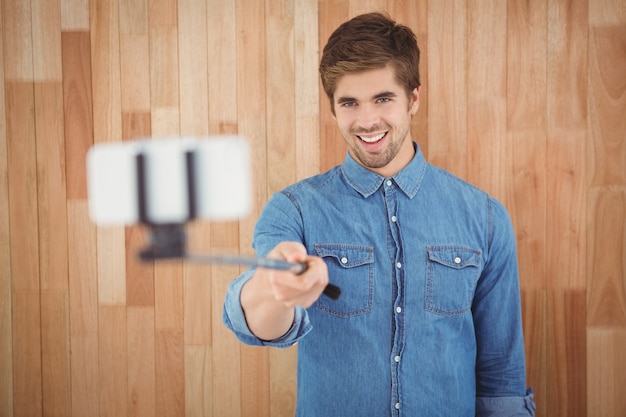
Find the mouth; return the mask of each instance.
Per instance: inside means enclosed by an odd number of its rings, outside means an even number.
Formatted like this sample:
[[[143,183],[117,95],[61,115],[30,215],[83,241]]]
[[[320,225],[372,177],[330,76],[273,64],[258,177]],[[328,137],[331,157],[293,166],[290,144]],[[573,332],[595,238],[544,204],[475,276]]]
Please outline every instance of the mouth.
[[[387,132],[384,132],[372,135],[356,135],[360,140],[366,143],[370,144],[375,143],[381,140],[386,136]]]

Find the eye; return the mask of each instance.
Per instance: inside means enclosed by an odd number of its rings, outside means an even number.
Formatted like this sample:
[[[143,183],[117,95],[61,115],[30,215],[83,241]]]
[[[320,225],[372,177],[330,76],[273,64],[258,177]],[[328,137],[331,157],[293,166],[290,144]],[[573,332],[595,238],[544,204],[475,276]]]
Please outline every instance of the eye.
[[[387,97],[380,97],[382,98],[378,98],[377,101],[379,103],[386,103],[391,101],[391,98]]]
[[[357,104],[356,103],[355,101],[343,101],[339,103],[340,105],[340,107],[353,107]]]

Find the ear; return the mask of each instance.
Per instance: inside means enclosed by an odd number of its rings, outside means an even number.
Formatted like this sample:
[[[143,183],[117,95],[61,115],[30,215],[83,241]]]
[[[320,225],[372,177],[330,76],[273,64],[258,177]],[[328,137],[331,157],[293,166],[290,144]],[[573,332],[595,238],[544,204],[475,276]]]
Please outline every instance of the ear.
[[[420,87],[417,87],[411,92],[410,97],[411,101],[410,112],[411,115],[415,115],[417,112],[419,108],[419,99]]]

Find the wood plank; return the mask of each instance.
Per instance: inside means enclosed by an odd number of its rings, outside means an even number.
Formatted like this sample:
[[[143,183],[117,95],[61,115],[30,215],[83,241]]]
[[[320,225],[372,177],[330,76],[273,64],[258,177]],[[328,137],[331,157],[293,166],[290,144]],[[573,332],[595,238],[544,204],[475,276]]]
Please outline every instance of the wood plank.
[[[43,415],[53,415],[64,416],[71,415],[71,405],[70,338],[69,293],[65,290],[44,290],[41,294],[41,352],[43,411]]]
[[[89,29],[89,0],[60,0],[61,20],[61,31],[85,31]]]
[[[318,1],[314,0],[294,1],[294,40],[295,44],[294,53],[294,99],[299,103],[295,106],[295,145],[296,179],[298,180],[320,173],[320,119],[319,115],[320,101],[319,63],[320,55],[318,51]]]
[[[468,44],[468,53],[467,74],[468,80],[472,80],[472,92],[467,99],[468,115],[468,175],[467,179],[506,204],[505,172],[506,148],[503,139],[506,135],[507,108],[506,103],[507,27],[507,1],[480,0],[472,2],[472,6],[468,10],[468,34],[471,40]]]
[[[121,35],[144,35],[148,34],[149,18],[148,14],[149,6],[149,0],[137,0],[135,1],[121,1],[119,4],[119,30]]]
[[[181,416],[185,414],[185,400],[184,337],[182,329],[161,329],[157,328],[156,333],[156,416],[160,417]]]
[[[148,32],[142,33],[120,34],[120,45],[121,105],[123,111],[128,112],[147,112],[150,108],[150,79],[145,75],[149,73],[150,63],[149,53],[150,49]]]
[[[18,290],[13,292],[13,366],[16,371],[13,375],[14,400],[14,415],[19,416],[35,416],[42,415],[42,377],[40,319],[40,296],[38,290]]]
[[[148,0],[148,6],[149,26],[177,26],[177,0]]]
[[[208,134],[208,81],[207,66],[208,62],[207,37],[207,3],[203,0],[179,0],[178,4],[179,70],[180,118],[181,135],[202,136]]]
[[[98,302],[102,305],[122,305],[126,303],[126,265],[125,230],[123,226],[108,226],[97,228],[97,255],[98,259],[97,264],[98,271],[97,275],[98,279]]]
[[[262,348],[240,345],[241,359],[241,375],[240,379],[241,395],[241,416],[254,415],[260,417],[268,417],[272,416],[270,402],[270,359],[269,357],[271,348]]]
[[[89,218],[87,201],[81,200],[69,200],[67,204],[68,220],[69,287],[70,298],[69,303],[71,321],[70,322],[70,329],[72,337],[78,337],[97,336],[98,326],[98,295],[96,227]]]
[[[0,340],[0,409],[5,411],[8,415],[13,415],[13,392],[12,335],[13,331],[12,324],[12,289],[10,230],[10,215],[8,169],[8,146],[5,99],[5,82],[0,82],[0,123],[0,332],[3,336]],[[0,80],[4,80],[4,65],[3,42],[0,41]],[[0,33],[2,33],[3,11],[0,6]]]
[[[34,113],[34,95],[32,83],[6,83],[5,88],[6,112],[9,206],[12,286],[14,290],[38,290],[40,286],[39,279],[39,263],[37,190],[36,141]]]
[[[505,177],[507,193],[506,198],[507,204],[515,229],[518,245],[520,280],[522,286],[546,287],[546,179],[544,174],[547,164],[546,87],[547,40],[544,33],[532,29],[536,27],[545,27],[547,16],[544,2],[539,0],[532,2],[508,4],[507,53],[507,69],[504,75],[507,79],[507,96],[506,100],[507,120],[507,149],[506,164],[507,170],[497,174],[497,170],[491,175]]]
[[[588,291],[587,322],[590,328],[601,327],[626,327],[626,286],[624,282],[626,275],[626,201],[626,187],[615,188],[606,190],[592,190],[589,194],[591,228],[588,233],[589,249],[589,266],[587,287]]]
[[[212,416],[240,416],[242,407],[241,401],[242,397],[243,383],[246,379],[247,371],[241,367],[240,343],[226,327],[220,324],[212,325],[212,338],[213,342],[212,349],[213,354],[211,367],[213,384],[213,393]],[[223,302],[228,284],[232,277],[236,276],[239,270],[238,266],[220,265],[212,265],[211,269],[212,283],[213,284],[211,301],[212,309],[212,317],[221,319]],[[255,404],[259,403],[255,399]]]
[[[99,415],[103,417],[124,417],[128,415],[128,365],[127,322],[126,306],[117,305],[100,305],[99,310],[99,326],[98,353],[100,401],[99,406]]]
[[[25,2],[21,0],[3,0],[2,5],[3,31],[2,36],[3,40],[4,58],[4,71],[5,81],[33,81],[34,74],[33,65],[33,46],[32,35],[31,6],[30,2]]]
[[[186,345],[184,354],[185,360],[185,414],[188,416],[212,416],[212,408],[213,402],[222,400],[212,396],[213,390],[212,369],[212,351],[210,346],[192,346]],[[256,416],[259,414],[251,414]]]
[[[70,365],[71,371],[71,399],[72,415],[99,415],[100,393],[99,366],[99,329],[98,304],[96,227],[89,219],[87,202],[83,200],[69,200],[67,205],[68,211],[69,292],[71,351]]]
[[[467,178],[467,107],[459,103],[465,103],[467,99],[466,68],[467,57],[466,53],[467,35],[467,5],[464,1],[448,0],[429,2],[428,25],[428,50],[439,51],[428,59],[429,74],[428,89],[435,98],[430,103],[428,110],[429,117],[428,132],[428,157],[429,161],[463,178]],[[420,95],[420,100],[426,96],[424,89]],[[420,108],[419,114],[425,110]]]
[[[155,388],[156,372],[155,323],[154,308],[133,306],[127,308],[127,326],[128,372],[128,417],[152,417],[156,415],[156,397]]]
[[[40,280],[41,289],[62,290],[67,291],[68,285],[67,219],[66,206],[66,189],[65,148],[63,122],[63,88],[60,82],[56,83],[35,83],[35,106],[36,144],[37,151],[36,158],[38,176],[37,185]]]
[[[90,6],[92,82],[94,141],[101,142],[120,141],[122,136],[121,127],[121,95],[119,13],[118,0],[91,0]]]
[[[548,4],[548,81],[546,94],[547,100],[548,143],[547,147],[548,163],[545,175],[547,179],[547,242],[546,253],[548,286],[553,287],[586,288],[586,253],[585,226],[587,217],[585,180],[587,176],[586,153],[587,117],[587,55],[587,32],[588,10],[587,1],[568,2],[551,0]],[[580,30],[570,30],[573,26]]]
[[[94,130],[92,113],[93,107],[90,34],[86,31],[62,33],[63,86],[64,106],[63,112],[65,140],[67,195],[69,199],[87,198],[86,177],[86,155],[89,148],[93,143]]]
[[[626,171],[623,166],[626,159],[626,145],[624,145],[624,132],[626,132],[626,120],[623,116],[626,111],[626,100],[622,94],[624,74],[626,70],[626,54],[624,50],[626,46],[626,37],[622,26],[602,26],[590,28],[589,51],[589,70],[590,94],[589,123],[591,138],[588,151],[591,187],[598,187],[617,185],[626,185]]]
[[[207,10],[211,11],[207,15],[207,45],[208,53],[211,58],[207,61],[208,82],[208,118],[210,134],[237,133],[237,94],[232,94],[237,88],[237,71],[232,69],[237,68],[237,25],[232,23],[236,21],[236,3],[217,0],[207,1]]]
[[[177,26],[150,26],[150,88],[151,106],[152,110],[163,108],[168,109],[174,108],[178,111],[179,100],[178,85],[179,74],[178,69],[178,51]],[[152,119],[154,123],[159,120],[153,113]]]
[[[621,417],[626,409],[626,398],[623,387],[626,386],[626,349],[626,330],[613,328],[593,328],[588,330],[587,347],[588,356],[587,365],[587,372],[588,376],[587,385],[588,405],[589,415]]]
[[[186,346],[211,346],[213,342],[211,328],[219,323],[212,317],[212,308],[210,303],[212,288],[212,279],[210,266],[205,264],[185,264],[184,269],[184,337]],[[202,245],[202,249],[192,251],[196,253],[204,253],[214,250],[207,245]],[[194,234],[189,233],[189,238],[195,241]],[[194,230],[199,231],[195,226],[200,225],[194,225]]]
[[[267,7],[265,19],[266,30],[266,60],[273,64],[266,67],[266,88],[267,100],[266,118],[268,142],[272,144],[267,148],[267,166],[272,168],[267,170],[267,182],[268,194],[272,194],[295,182],[296,177],[295,126],[295,114],[296,100],[294,88],[295,79],[294,68],[294,40],[293,1],[287,0],[276,0],[267,3]]]
[[[73,416],[99,416],[100,392],[99,369],[98,353],[99,349],[98,336],[98,330],[96,325],[94,333],[86,335],[71,335],[71,404]]]
[[[183,321],[184,316],[183,297],[183,288],[182,265],[182,261],[164,261],[155,264],[155,321],[157,329],[182,330],[184,326]]]
[[[270,416],[285,417],[295,415],[297,395],[297,377],[296,373],[297,365],[297,346],[292,348],[276,350],[272,348],[269,353],[271,366],[270,369],[270,388],[271,392],[270,405]]]
[[[584,290],[566,290],[556,289],[549,291],[549,296],[547,304],[548,315],[546,344],[548,353],[546,373],[548,377],[547,390],[545,395],[547,410],[545,415],[569,417],[587,416],[587,400],[586,396],[587,386],[587,331],[585,318],[586,314],[586,294]]]
[[[61,28],[61,21],[60,0],[31,0],[31,6],[33,54],[33,75],[35,81],[54,82],[61,82],[62,78]]]

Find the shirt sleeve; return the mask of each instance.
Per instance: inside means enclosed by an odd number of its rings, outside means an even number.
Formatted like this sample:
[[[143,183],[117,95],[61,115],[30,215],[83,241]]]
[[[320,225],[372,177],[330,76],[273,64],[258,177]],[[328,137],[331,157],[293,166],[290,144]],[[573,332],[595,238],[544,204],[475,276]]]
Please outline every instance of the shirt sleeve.
[[[484,414],[476,413],[481,416],[517,416],[533,414],[506,413],[510,410],[524,410],[527,399],[524,342],[522,328],[520,293],[515,234],[508,214],[503,206],[496,200],[489,198],[489,223],[487,240],[488,244],[485,259],[485,265],[477,286],[472,307],[477,345],[476,378],[477,410],[484,410]]]
[[[534,394],[532,389],[528,389],[525,397],[478,397],[476,400],[476,417],[534,417],[536,408],[534,401]]]
[[[257,338],[249,329],[240,301],[241,292],[246,282],[253,276],[255,269],[250,268],[232,281],[228,288],[224,303],[223,314],[223,321],[227,328],[231,330],[242,343],[255,346],[269,346],[283,348],[292,346],[312,329],[306,310],[296,306],[293,324],[286,334],[277,339],[269,341]],[[299,217],[297,211],[289,199],[282,192],[273,196],[263,210],[255,228],[254,237],[254,247],[258,256],[265,256],[277,244],[282,241],[301,241],[301,227],[297,221]]]
[[[269,341],[260,339],[253,334],[248,327],[240,301],[240,296],[243,286],[252,276],[254,270],[250,269],[235,279],[229,286],[225,299],[223,311],[223,321],[227,328],[229,328],[242,343],[254,346],[269,346],[283,348],[293,346],[299,339],[307,334],[312,328],[305,310],[300,307],[296,307],[293,324],[286,334],[277,339]]]

